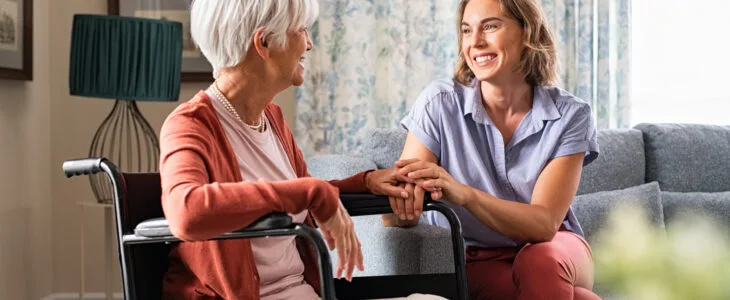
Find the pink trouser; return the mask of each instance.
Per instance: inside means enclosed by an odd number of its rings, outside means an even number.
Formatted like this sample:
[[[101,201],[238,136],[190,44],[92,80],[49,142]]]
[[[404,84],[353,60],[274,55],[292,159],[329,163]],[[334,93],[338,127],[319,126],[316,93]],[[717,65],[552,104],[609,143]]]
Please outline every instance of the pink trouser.
[[[592,256],[590,248],[586,241],[580,236],[570,231],[559,231],[550,242],[527,244],[523,247],[493,248],[488,249],[467,247],[466,262],[468,283],[471,299],[600,299],[592,290],[594,278]]]

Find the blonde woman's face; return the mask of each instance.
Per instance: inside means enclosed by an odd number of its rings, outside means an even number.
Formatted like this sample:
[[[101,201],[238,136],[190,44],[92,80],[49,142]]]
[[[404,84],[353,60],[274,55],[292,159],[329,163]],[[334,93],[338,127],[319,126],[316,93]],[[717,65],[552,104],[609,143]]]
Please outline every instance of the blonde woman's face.
[[[502,12],[499,0],[472,0],[466,5],[461,25],[462,53],[467,64],[478,80],[504,83],[515,80],[523,80],[524,76],[517,73],[517,67],[520,61],[524,47],[522,40],[523,30],[518,21]]]

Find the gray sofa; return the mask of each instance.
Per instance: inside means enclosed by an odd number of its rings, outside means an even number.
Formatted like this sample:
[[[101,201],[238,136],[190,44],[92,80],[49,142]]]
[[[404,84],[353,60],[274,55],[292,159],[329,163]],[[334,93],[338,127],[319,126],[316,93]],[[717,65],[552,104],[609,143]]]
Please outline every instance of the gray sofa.
[[[578,192],[573,207],[589,242],[595,242],[597,238],[596,232],[605,225],[610,208],[617,203],[635,202],[648,210],[654,226],[664,229],[666,223],[689,211],[698,210],[719,222],[724,233],[730,233],[730,126],[691,125],[681,124],[640,124],[631,129],[619,130],[600,130],[598,136],[600,154],[597,160],[584,168]],[[370,276],[416,274],[449,273],[454,272],[448,231],[425,224],[409,229],[382,227],[379,216],[355,217],[357,231],[361,239],[365,256],[366,268],[365,272],[357,272],[355,276]],[[405,131],[376,129],[369,132],[359,151],[350,155],[327,155],[315,156],[308,159],[309,172],[314,176],[325,179],[344,178],[366,169],[391,167],[400,154],[405,138]]]

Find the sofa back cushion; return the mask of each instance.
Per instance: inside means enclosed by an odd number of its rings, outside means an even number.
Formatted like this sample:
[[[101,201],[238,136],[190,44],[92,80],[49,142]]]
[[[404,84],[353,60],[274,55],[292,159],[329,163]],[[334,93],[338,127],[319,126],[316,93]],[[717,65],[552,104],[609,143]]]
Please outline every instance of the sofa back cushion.
[[[661,198],[662,198],[664,214],[666,223],[670,224],[680,218],[691,218],[695,216],[701,216],[712,220],[719,228],[722,233],[730,233],[730,192],[705,193],[693,192],[688,193],[670,192],[662,192]]]
[[[643,184],[645,179],[645,168],[644,147],[642,135],[640,131],[632,129],[625,130],[599,130],[597,137],[600,153],[597,159],[583,168],[580,184],[577,195],[604,191],[620,190],[626,188]]]
[[[699,125],[689,124],[639,124],[635,128],[642,131],[644,138],[647,168],[646,173],[646,181],[658,181],[662,191],[679,192],[713,192],[730,191],[730,126]]]
[[[366,136],[368,138],[363,139],[360,155],[369,159],[375,163],[379,169],[384,169],[393,167],[395,162],[399,159],[404,146],[407,133],[406,129],[373,129],[367,131]]]

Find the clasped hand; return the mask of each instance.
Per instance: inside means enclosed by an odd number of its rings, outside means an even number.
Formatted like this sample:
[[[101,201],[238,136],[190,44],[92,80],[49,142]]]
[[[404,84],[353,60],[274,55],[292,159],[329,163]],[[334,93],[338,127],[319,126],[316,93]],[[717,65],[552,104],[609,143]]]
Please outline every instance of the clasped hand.
[[[406,189],[408,197],[397,197],[389,196],[390,205],[393,210],[394,214],[402,220],[416,220],[422,212],[425,193],[429,192],[433,200],[443,199],[460,206],[465,205],[468,198],[464,195],[468,192],[468,187],[462,184],[456,180],[440,166],[432,162],[417,160],[419,159],[408,159],[406,160],[399,160],[395,164],[399,177],[397,178],[405,180],[398,185]]]

